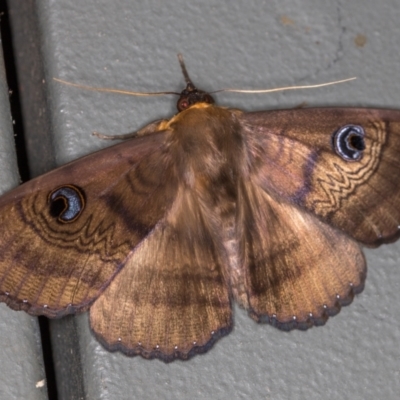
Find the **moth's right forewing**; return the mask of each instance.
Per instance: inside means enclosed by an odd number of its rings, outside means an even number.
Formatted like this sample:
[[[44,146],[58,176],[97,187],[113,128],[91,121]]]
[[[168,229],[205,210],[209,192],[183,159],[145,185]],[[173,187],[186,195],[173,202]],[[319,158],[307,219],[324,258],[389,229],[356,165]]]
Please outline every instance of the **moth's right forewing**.
[[[318,108],[255,112],[242,114],[241,120],[250,145],[250,153],[256,166],[254,170],[254,177],[263,189],[305,209],[332,225],[344,231],[361,243],[372,246],[396,240],[400,234],[400,157],[400,112],[395,110],[336,108]],[[337,134],[345,128],[354,126],[362,132],[355,142],[351,135],[338,144]],[[346,146],[350,152],[359,149],[360,157],[353,159],[345,156]],[[338,145],[345,147],[339,150]]]

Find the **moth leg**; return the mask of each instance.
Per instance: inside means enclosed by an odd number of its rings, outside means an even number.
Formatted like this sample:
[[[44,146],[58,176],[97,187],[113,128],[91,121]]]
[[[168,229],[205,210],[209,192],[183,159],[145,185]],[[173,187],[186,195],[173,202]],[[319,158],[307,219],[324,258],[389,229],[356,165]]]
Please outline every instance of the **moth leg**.
[[[160,128],[161,124],[165,124],[168,120],[161,119],[152,122],[141,129],[137,131],[131,132],[126,134],[116,135],[108,135],[97,132],[92,132],[92,135],[105,140],[124,140],[147,135],[161,130]]]

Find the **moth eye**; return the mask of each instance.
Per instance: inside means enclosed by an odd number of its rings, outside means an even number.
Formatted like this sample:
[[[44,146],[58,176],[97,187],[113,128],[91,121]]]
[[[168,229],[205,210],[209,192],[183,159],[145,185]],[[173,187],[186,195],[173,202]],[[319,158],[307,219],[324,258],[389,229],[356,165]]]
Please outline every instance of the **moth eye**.
[[[79,188],[75,186],[71,185],[65,185],[67,186],[62,186],[54,190],[50,193],[48,197],[49,209],[50,215],[55,218],[60,222],[65,223],[70,223],[75,221],[83,211],[85,205],[85,201],[83,191]]]
[[[365,142],[364,138],[365,134],[364,130],[361,126],[355,125],[347,125],[342,127],[334,133],[333,138],[333,145],[335,150],[337,154],[345,160],[350,161],[356,161],[360,160],[362,156],[363,150],[365,150]]]
[[[177,106],[178,111],[182,111],[188,108],[190,104],[188,99],[187,98],[183,98],[178,101]]]

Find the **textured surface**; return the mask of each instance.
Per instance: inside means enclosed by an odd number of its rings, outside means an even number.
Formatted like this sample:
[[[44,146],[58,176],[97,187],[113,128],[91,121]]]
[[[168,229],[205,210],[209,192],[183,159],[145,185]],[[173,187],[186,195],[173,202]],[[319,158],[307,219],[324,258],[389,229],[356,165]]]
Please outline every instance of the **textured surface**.
[[[0,360],[0,399],[32,399],[39,400],[47,398],[45,375],[43,365],[39,328],[37,319],[29,316],[24,313],[15,313],[3,304],[0,304],[0,335],[1,339]],[[8,88],[6,82],[2,55],[0,61],[0,172],[0,189],[1,194],[19,184],[19,177],[17,171],[17,167],[8,95]]]
[[[51,118],[53,123],[55,159],[60,164],[109,144],[90,136],[90,132],[121,133],[134,130],[155,119],[167,116],[174,112],[174,98],[130,98],[75,89],[49,82],[53,76],[88,85],[137,90],[180,90],[183,82],[176,58],[177,51],[183,52],[191,78],[201,89],[212,90],[224,87],[259,88],[322,82],[357,75],[357,82],[322,89],[266,95],[244,95],[222,94],[218,96],[219,104],[235,106],[249,110],[295,107],[304,102],[310,106],[364,106],[400,108],[398,74],[400,56],[396,50],[400,37],[398,1],[393,0],[380,4],[371,0],[352,2],[289,1],[271,2],[204,1],[193,4],[181,1],[93,1],[70,2],[57,0],[40,2],[40,15],[47,76],[53,101]],[[235,310],[235,329],[209,352],[188,362],[168,364],[107,353],[89,333],[86,314],[77,318],[85,390],[88,398],[103,399],[155,398],[178,399],[270,398],[274,399],[307,398],[397,399],[400,388],[400,313],[400,244],[366,252],[369,271],[365,290],[352,304],[324,326],[304,332],[284,333],[267,325],[257,325],[241,310]]]

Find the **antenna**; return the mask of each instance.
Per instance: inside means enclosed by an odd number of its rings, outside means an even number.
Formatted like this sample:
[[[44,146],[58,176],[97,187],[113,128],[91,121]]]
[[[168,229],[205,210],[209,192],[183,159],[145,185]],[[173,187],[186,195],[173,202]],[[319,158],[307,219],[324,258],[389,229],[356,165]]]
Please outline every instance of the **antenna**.
[[[192,81],[190,78],[185,65],[182,54],[180,52],[178,55],[178,58],[182,72],[184,76],[186,84],[191,84],[193,85]]]

